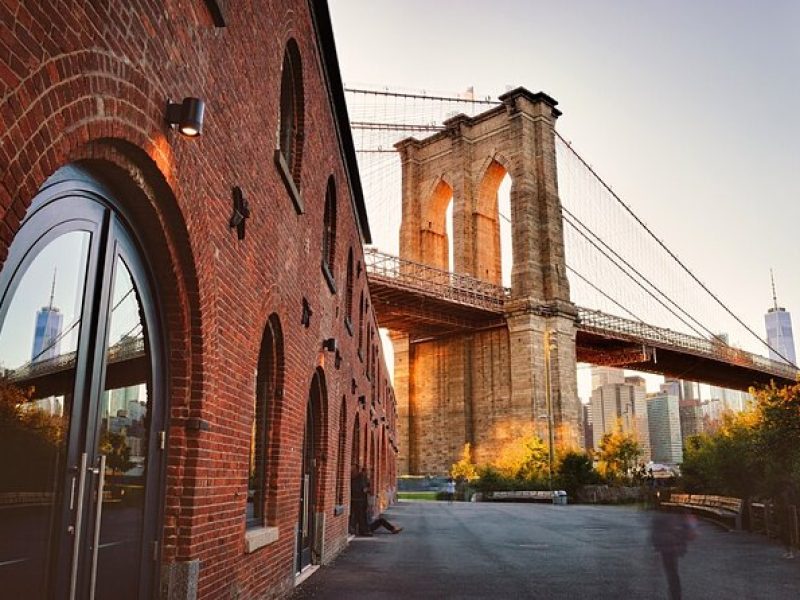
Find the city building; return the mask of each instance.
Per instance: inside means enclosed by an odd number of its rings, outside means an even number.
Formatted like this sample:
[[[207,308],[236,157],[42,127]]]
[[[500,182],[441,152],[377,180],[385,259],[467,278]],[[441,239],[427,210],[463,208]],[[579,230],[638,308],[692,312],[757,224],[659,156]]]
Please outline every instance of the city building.
[[[591,408],[591,404],[587,403],[582,405],[582,414],[584,438],[584,448],[590,450],[594,448],[593,429],[593,417]]]
[[[653,462],[667,464],[678,464],[682,462],[683,456],[678,396],[674,395],[668,391],[664,391],[649,395],[647,399],[647,409],[650,438],[651,456]]]
[[[626,377],[621,369],[611,370],[605,366],[595,379],[593,367],[593,381],[601,384],[592,391],[591,401],[592,437],[592,447],[598,448],[604,435],[613,432],[618,425],[623,432],[634,434],[643,451],[642,462],[650,462],[650,451],[649,432],[647,422],[647,410],[645,380],[640,377]]]
[[[624,370],[616,367],[602,366],[592,366],[591,371],[592,391],[604,385],[613,384],[621,384],[625,382]]]
[[[771,271],[771,275],[773,298],[773,305],[765,315],[765,324],[767,332],[767,341],[769,345],[769,357],[773,360],[796,364],[796,358],[791,319],[790,313],[784,307],[779,307],[775,290],[774,278]]]
[[[47,306],[42,307],[36,314],[35,330],[31,355],[31,362],[43,361],[60,355],[60,345],[63,323],[63,316],[58,308],[54,304],[54,297],[56,281],[54,275],[49,302]]]
[[[680,431],[683,444],[691,436],[698,435],[704,432],[704,425],[702,405],[700,399],[688,399],[684,400],[679,400]]]
[[[74,0],[67,9],[57,2],[0,3],[0,95],[0,362],[4,375],[0,391],[22,399],[33,388],[29,411],[40,411],[40,419],[5,418],[2,428],[19,428],[19,435],[0,435],[0,454],[15,461],[13,472],[4,471],[0,531],[2,596],[10,598],[274,598],[291,594],[298,577],[335,558],[348,542],[350,465],[368,469],[379,509],[393,496],[397,450],[395,395],[386,370],[365,269],[363,245],[371,240],[327,4],[317,0],[163,2]],[[49,294],[52,272],[59,274],[54,302],[39,310]]]

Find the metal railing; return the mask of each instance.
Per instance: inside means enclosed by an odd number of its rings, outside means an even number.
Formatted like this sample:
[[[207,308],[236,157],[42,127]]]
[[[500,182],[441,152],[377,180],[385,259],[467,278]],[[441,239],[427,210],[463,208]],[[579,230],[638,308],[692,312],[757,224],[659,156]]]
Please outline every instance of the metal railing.
[[[384,253],[374,249],[366,249],[365,254],[366,270],[369,278],[374,281],[382,281],[396,288],[422,293],[488,311],[502,313],[506,295],[511,292],[506,288],[482,281],[476,278],[452,272]]]
[[[15,370],[9,370],[6,374],[9,380],[13,382],[25,381],[45,375],[75,368],[77,355],[76,351],[71,351],[51,358],[30,362]],[[128,337],[121,340],[109,348],[107,358],[107,363],[114,363],[137,358],[144,355],[145,351],[144,337]]]
[[[719,341],[702,338],[595,310],[578,307],[578,324],[582,330],[595,332],[608,337],[623,337],[639,343],[670,348],[761,371],[792,380],[796,379],[798,372],[790,365],[733,347]],[[503,311],[506,299],[510,296],[511,290],[468,276],[451,272],[387,254],[374,249],[367,249],[365,256],[368,276],[373,280],[379,280],[400,290],[416,291],[498,313]]]
[[[732,364],[751,368],[789,379],[796,379],[797,371],[789,365],[715,341],[686,334],[590,309],[578,308],[578,327],[584,330],[594,331],[601,335],[616,334],[647,344],[685,350],[693,354],[706,356]]]

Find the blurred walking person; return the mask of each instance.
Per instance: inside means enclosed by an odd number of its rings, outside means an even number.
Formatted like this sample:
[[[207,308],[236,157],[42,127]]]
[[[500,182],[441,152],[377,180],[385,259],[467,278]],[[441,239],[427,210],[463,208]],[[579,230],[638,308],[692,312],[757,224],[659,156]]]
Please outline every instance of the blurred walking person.
[[[653,517],[651,525],[651,541],[656,551],[661,554],[662,562],[667,580],[670,600],[681,600],[682,592],[678,566],[679,558],[686,553],[688,542],[695,538],[696,522],[695,517],[689,513],[674,514],[656,511]]]

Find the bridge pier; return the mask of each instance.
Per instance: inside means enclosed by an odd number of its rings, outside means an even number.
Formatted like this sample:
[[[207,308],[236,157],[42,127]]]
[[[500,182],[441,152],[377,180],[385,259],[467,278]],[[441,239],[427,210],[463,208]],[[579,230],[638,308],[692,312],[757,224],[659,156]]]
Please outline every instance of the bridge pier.
[[[510,365],[511,409],[508,419],[525,423],[532,423],[534,432],[547,443],[552,439],[557,449],[581,448],[583,444],[580,428],[580,404],[577,391],[574,315],[566,314],[551,316],[545,316],[530,308],[517,311],[512,310],[507,317],[511,361]]]
[[[408,335],[395,334],[395,387],[399,413],[400,473],[443,474],[457,458],[464,443],[472,443],[474,460],[479,464],[493,461],[506,443],[533,433],[559,447],[581,447],[580,414],[576,377],[576,310],[570,301],[566,270],[555,152],[555,122],[560,114],[553,98],[519,88],[500,96],[501,105],[473,118],[458,114],[445,122],[446,130],[424,140],[407,139],[397,144],[403,170],[403,215],[400,233],[401,259],[464,274],[498,286],[501,282],[501,247],[498,189],[506,173],[511,177],[512,297],[505,301],[505,322],[494,322],[490,328],[443,335],[418,322],[409,325]],[[445,214],[450,201],[453,205],[453,265],[449,261]]]

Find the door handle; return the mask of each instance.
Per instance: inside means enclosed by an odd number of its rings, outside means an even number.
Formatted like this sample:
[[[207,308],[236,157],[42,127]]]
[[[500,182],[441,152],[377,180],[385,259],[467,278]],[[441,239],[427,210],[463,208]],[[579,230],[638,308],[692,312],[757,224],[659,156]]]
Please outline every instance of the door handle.
[[[69,596],[70,600],[75,600],[76,594],[79,555],[80,549],[80,540],[82,528],[83,501],[85,491],[87,468],[87,453],[81,453],[78,474],[78,493],[77,497],[72,556],[70,579],[70,591]]]
[[[90,592],[89,599],[94,600],[95,596],[95,589],[97,570],[97,564],[100,534],[105,477],[106,459],[106,455],[100,455],[99,468],[92,471],[98,473],[97,496],[95,511],[95,518],[92,551],[90,579]]]

